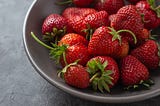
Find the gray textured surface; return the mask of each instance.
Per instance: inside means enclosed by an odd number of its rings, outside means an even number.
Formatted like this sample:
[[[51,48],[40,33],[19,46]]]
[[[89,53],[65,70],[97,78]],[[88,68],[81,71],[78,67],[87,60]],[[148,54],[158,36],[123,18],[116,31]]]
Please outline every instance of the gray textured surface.
[[[22,36],[22,27],[24,18],[27,11],[32,1],[33,0],[0,0],[0,106],[76,106],[90,106],[88,105],[97,106],[151,106],[149,105],[155,106],[159,106],[160,104],[159,99],[160,101],[160,97],[158,97],[148,100],[140,102],[127,104],[101,104],[83,100],[74,97],[68,94],[67,94],[51,85],[46,81],[42,78],[41,78],[39,74],[35,72],[33,68],[29,62],[27,58],[23,47]]]

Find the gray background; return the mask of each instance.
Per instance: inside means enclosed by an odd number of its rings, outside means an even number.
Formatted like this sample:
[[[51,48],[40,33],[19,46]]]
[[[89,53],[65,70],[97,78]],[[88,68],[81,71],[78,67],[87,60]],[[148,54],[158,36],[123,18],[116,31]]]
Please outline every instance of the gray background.
[[[0,106],[90,106],[88,105],[97,106],[148,106],[153,105],[151,106],[156,106],[160,105],[160,96],[152,99],[140,102],[127,104],[104,104],[87,101],[74,97],[58,89],[51,85],[40,76],[33,68],[29,62],[26,56],[23,45],[22,38],[22,28],[25,15],[29,7],[32,2],[32,0],[0,0]]]

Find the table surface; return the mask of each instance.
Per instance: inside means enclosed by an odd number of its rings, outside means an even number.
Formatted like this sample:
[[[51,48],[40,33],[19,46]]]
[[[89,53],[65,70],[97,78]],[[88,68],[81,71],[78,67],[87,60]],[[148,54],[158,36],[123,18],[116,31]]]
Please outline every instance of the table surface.
[[[0,106],[90,106],[88,105],[97,106],[150,106],[148,105],[156,106],[160,105],[160,96],[145,101],[133,103],[125,104],[104,104],[92,102],[80,99],[72,96],[56,88],[50,84],[45,80],[35,71],[27,58],[27,57],[24,50],[22,39],[22,30],[24,18],[27,11],[29,7],[33,0],[0,0],[0,15],[1,13],[0,22],[0,76]]]

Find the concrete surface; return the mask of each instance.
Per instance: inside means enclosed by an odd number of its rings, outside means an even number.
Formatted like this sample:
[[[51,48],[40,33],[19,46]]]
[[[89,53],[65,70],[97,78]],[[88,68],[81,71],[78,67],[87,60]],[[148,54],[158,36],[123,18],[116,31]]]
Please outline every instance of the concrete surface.
[[[0,106],[91,106],[145,106],[159,106],[160,104],[160,97],[158,97],[148,100],[140,102],[127,104],[104,104],[96,103],[79,99],[79,98],[74,97],[58,89],[51,85],[40,76],[33,68],[29,62],[26,56],[23,45],[22,38],[22,27],[25,15],[32,1],[33,0],[0,0]]]

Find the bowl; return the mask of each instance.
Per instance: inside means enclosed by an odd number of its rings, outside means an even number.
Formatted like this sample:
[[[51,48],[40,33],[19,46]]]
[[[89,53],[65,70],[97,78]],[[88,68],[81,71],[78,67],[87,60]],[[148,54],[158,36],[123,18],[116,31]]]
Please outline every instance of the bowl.
[[[97,102],[112,103],[120,103],[133,102],[143,100],[154,97],[160,94],[160,74],[158,71],[154,70],[153,80],[155,81],[155,85],[152,86],[150,90],[145,90],[130,92],[132,91],[125,91],[121,89],[119,89],[119,87],[114,88],[110,94],[109,93],[105,93],[95,92],[89,89],[85,89],[85,90],[75,88],[67,85],[62,79],[57,76],[57,72],[61,67],[54,63],[54,61],[49,58],[49,51],[45,48],[40,45],[31,37],[30,32],[33,31],[41,40],[41,27],[42,23],[46,16],[47,16],[52,13],[61,13],[62,11],[65,7],[63,6],[59,6],[54,3],[57,0],[34,0],[28,11],[24,22],[23,31],[23,38],[25,50],[28,57],[30,61],[38,73],[45,79],[53,85],[62,90],[72,95],[85,99]]]

